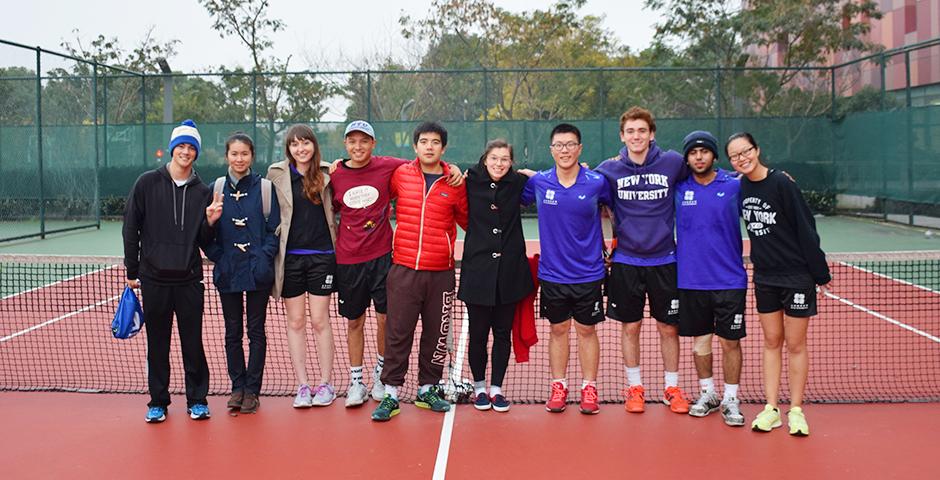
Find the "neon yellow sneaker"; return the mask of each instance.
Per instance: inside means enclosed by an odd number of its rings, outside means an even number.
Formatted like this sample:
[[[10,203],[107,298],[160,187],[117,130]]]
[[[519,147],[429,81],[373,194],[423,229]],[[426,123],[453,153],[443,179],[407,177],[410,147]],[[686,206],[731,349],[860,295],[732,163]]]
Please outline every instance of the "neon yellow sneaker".
[[[788,414],[789,434],[796,436],[809,436],[809,428],[802,410],[801,407],[794,407],[789,410]]]
[[[760,412],[752,423],[752,430],[764,432],[769,432],[773,429],[782,426],[779,409],[767,404],[761,412]]]

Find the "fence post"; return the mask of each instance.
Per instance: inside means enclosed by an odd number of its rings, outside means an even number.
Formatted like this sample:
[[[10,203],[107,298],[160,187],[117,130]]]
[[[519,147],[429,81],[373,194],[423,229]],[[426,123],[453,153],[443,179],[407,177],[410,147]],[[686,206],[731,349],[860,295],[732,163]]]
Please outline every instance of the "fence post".
[[[366,97],[367,105],[367,121],[372,124],[372,85],[371,70],[367,70],[366,74],[367,76],[367,93]]]
[[[836,80],[835,67],[830,67],[831,101],[831,109],[830,116],[831,120],[835,120],[837,115],[836,84]]]
[[[716,65],[715,71],[716,93],[715,97],[716,99],[716,104],[717,134],[717,139],[724,139],[722,118],[723,116],[722,93],[721,82],[721,69],[720,65]]]
[[[912,146],[913,136],[911,130],[913,126],[912,111],[911,80],[910,53],[908,49],[905,53],[905,67],[906,85],[905,89],[906,101],[906,126],[905,130],[907,139],[906,143],[907,159],[908,185],[908,201],[909,205],[908,221],[909,225],[914,225],[914,215],[913,192],[914,188],[913,181],[914,170],[913,165],[913,144]]]
[[[109,125],[108,112],[109,99],[108,92],[109,78],[105,75],[103,89],[103,103],[104,105],[102,118],[104,127],[103,143],[104,145],[104,166],[109,167],[109,132],[108,123]]]
[[[488,78],[487,71],[485,67],[483,67],[483,124],[484,142],[488,137],[488,107],[489,103],[488,96]]]
[[[254,141],[258,141],[257,132],[257,72],[252,70],[252,138]],[[273,159],[267,159],[272,163],[273,163]],[[269,141],[273,142],[273,138]]]
[[[39,177],[39,193],[40,215],[40,238],[45,239],[45,210],[43,154],[42,119],[42,89],[41,56],[42,48],[37,46],[36,49],[36,88],[37,92],[36,99],[36,115],[37,137],[37,161]]]
[[[602,68],[599,72],[598,90],[599,88],[599,111],[597,116],[600,121],[600,140],[599,157],[603,157],[606,145],[605,123],[606,115],[606,87],[604,71]]]
[[[146,168],[148,155],[147,144],[147,134],[146,130],[147,126],[146,111],[146,77],[141,75],[141,97],[142,117],[141,121],[142,135],[142,165]],[[172,152],[168,152],[171,156],[172,156]]]
[[[94,203],[96,228],[100,230],[101,220],[100,195],[100,181],[99,162],[100,150],[99,145],[98,100],[97,77],[98,79],[98,63],[94,60],[93,65],[92,90],[92,99],[93,103],[92,107],[94,140],[95,147],[94,152],[94,170],[95,184]]]
[[[880,56],[880,83],[881,89],[880,108],[882,112],[880,122],[882,125],[884,122],[884,112],[886,108],[886,58],[883,52]],[[888,201],[887,162],[881,162],[882,166],[882,221],[888,221]]]

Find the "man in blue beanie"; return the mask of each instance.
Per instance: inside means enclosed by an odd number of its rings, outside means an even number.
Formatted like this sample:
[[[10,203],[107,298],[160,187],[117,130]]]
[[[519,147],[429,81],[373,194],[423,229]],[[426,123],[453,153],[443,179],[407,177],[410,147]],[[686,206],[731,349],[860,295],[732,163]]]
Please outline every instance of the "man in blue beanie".
[[[123,228],[124,258],[127,286],[141,289],[147,338],[148,389],[151,397],[145,419],[149,424],[165,421],[170,398],[169,392],[170,372],[169,354],[173,315],[176,315],[184,366],[187,409],[192,419],[207,419],[210,415],[206,399],[209,383],[209,372],[202,341],[203,296],[204,292],[202,262],[198,248],[207,246],[213,239],[213,225],[221,215],[222,198],[211,199],[211,190],[194,171],[193,165],[200,152],[201,138],[194,122],[188,119],[173,130],[168,147],[172,158],[167,164],[142,174],[134,184],[127,199]]]
[[[693,175],[678,184],[675,199],[677,252],[677,272],[680,308],[679,336],[694,337],[693,357],[702,393],[689,410],[689,415],[703,417],[719,409],[726,424],[733,426],[744,426],[744,417],[740,411],[737,393],[742,365],[741,338],[745,337],[744,313],[745,309],[747,277],[742,261],[742,239],[740,227],[740,182],[724,170],[715,168],[718,146],[716,138],[707,131],[693,131],[685,137],[683,153]],[[717,333],[723,359],[724,397],[719,400],[712,372],[712,338]]]

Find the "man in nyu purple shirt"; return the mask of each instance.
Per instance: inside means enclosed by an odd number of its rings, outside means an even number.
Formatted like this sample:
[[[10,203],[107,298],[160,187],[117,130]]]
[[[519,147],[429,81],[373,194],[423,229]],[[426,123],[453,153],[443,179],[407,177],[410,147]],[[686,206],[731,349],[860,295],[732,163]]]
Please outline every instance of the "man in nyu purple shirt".
[[[625,406],[628,412],[639,413],[644,411],[645,393],[641,376],[639,338],[646,298],[649,297],[651,316],[657,320],[664,368],[664,401],[674,413],[689,412],[688,402],[678,385],[679,341],[678,337],[679,303],[677,287],[675,245],[673,232],[675,220],[674,199],[676,185],[689,176],[688,167],[681,155],[674,151],[663,151],[655,143],[656,125],[651,113],[641,107],[632,107],[620,118],[620,138],[625,143],[618,156],[604,161],[596,170],[607,178],[612,190],[614,231],[617,242],[607,286],[608,299],[607,316],[623,323],[622,346],[628,383]]]
[[[693,174],[688,179],[679,183],[675,197],[678,281],[680,301],[679,335],[694,337],[693,356],[702,394],[689,410],[691,416],[702,417],[720,409],[725,423],[731,426],[744,426],[737,396],[742,360],[740,341],[745,335],[745,312],[747,277],[742,260],[742,239],[740,225],[740,181],[726,171],[714,167],[718,152],[717,140],[708,131],[694,131],[685,137],[683,152]],[[718,396],[713,377],[712,358],[712,338],[718,336],[722,352],[724,380],[724,399]]]

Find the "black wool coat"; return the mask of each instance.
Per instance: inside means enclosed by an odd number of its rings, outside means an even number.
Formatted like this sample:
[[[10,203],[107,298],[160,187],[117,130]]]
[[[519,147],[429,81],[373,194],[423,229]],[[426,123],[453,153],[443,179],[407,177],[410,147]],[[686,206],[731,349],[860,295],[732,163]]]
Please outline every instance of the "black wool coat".
[[[516,303],[530,293],[534,288],[527,260],[520,213],[520,201],[521,193],[528,179],[514,170],[510,170],[499,182],[493,182],[484,165],[477,165],[468,170],[466,182],[469,215],[460,274],[459,299],[466,303],[488,306]]]

